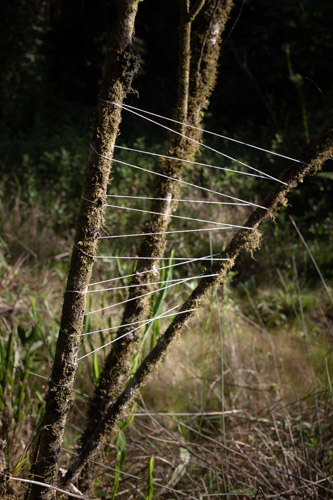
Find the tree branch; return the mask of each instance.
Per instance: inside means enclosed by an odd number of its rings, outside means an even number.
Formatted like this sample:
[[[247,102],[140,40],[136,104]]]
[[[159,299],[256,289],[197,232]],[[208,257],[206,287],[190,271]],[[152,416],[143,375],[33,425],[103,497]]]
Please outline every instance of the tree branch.
[[[197,0],[197,1],[190,10],[189,14],[188,19],[190,22],[193,22],[200,12],[202,8],[203,8],[206,1],[207,0]]]
[[[105,202],[107,185],[110,171],[110,163],[91,150],[85,172],[85,177],[76,234],[64,300],[59,334],[57,342],[55,358],[46,399],[46,407],[36,455],[32,471],[33,475],[44,480],[48,485],[52,485],[58,480],[58,460],[63,439],[65,425],[72,401],[73,386],[77,368],[78,351],[85,307],[85,291],[90,280],[94,259],[88,255],[95,255],[97,251],[98,234],[104,219],[101,208]],[[107,50],[100,93],[101,97],[119,104],[111,109],[99,100],[94,133],[92,142],[99,152],[107,156],[112,156],[121,116],[120,106],[130,87],[133,75],[138,67],[137,57],[131,47],[134,30],[134,22],[139,0],[115,0],[106,10],[107,21],[110,25],[108,36]],[[35,482],[27,496],[31,500],[44,500],[54,497],[54,491],[47,487],[42,488]],[[94,200],[92,203],[85,200]]]

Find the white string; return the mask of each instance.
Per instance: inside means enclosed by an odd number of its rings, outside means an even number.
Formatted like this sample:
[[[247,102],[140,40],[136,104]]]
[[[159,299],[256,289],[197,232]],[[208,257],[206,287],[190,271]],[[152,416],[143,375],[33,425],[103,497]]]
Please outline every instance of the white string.
[[[48,382],[49,380],[54,386],[59,387],[66,387],[70,386],[73,382],[72,380],[64,384],[58,384],[54,382],[51,376],[48,378]]]
[[[186,202],[195,203],[212,204],[221,205],[244,206],[249,206],[249,203],[245,202],[244,203],[224,202],[204,200],[181,199],[174,199],[174,197],[171,201],[176,202]],[[170,202],[169,198],[158,198],[142,196],[119,195],[115,195],[107,194],[106,197],[113,198],[139,199],[143,200],[147,200],[166,201]],[[89,201],[91,200],[87,200],[85,201]]]
[[[113,259],[132,260],[167,260],[171,258],[169,257],[155,257],[133,256],[121,256],[118,255],[114,256],[95,256],[95,258],[106,259]],[[186,260],[191,258],[188,257],[174,257],[171,259],[181,261]],[[221,258],[215,258],[212,260],[217,261],[224,261],[229,260],[231,259]],[[199,258],[195,260],[204,260],[204,258]],[[86,255],[90,257],[94,257],[94,256],[87,254]]]
[[[129,326],[131,326],[137,324],[144,323],[146,324],[148,320],[140,320],[142,321],[138,321],[120,325],[118,326],[110,327],[98,330],[85,333],[78,335],[81,336],[91,335],[95,333],[99,333],[112,330],[115,330]],[[173,314],[170,314],[166,315],[166,313],[167,313],[180,306],[178,305],[163,313],[163,318],[173,316]]]
[[[117,238],[132,237],[143,236],[158,235],[165,234],[186,233],[198,232],[207,231],[216,231],[230,229],[227,227],[215,227],[213,228],[189,229],[190,230],[180,230],[156,232],[138,233],[128,234],[114,235],[102,236],[97,238],[100,239],[110,239]]]
[[[94,350],[83,356],[79,358],[78,358],[77,362],[96,352],[123,338],[138,330],[143,327],[152,322],[158,319],[162,319],[165,317],[171,316],[172,315],[164,316],[165,313],[162,313],[162,314],[154,318],[148,320],[142,325],[114,339]],[[195,309],[191,309],[189,310],[181,311],[176,315],[181,314],[186,314],[184,313],[195,311]],[[166,312],[172,311],[170,310],[175,309],[175,307],[168,311]]]
[[[92,204],[96,204],[96,202],[91,200],[87,198],[82,195],[81,194],[81,199],[82,199]]]
[[[226,227],[230,228],[234,228],[243,229],[253,230],[253,228],[251,227],[242,226],[230,224],[219,222],[207,220],[199,219],[171,214],[166,214],[158,212],[140,209],[129,207],[120,206],[116,205],[106,204],[105,206],[113,208],[117,208],[125,210],[134,211],[144,213],[159,215],[164,217],[168,217],[186,220],[191,220],[191,221],[208,223]]]
[[[234,202],[222,202],[207,200],[180,199],[172,198],[163,198],[151,197],[141,196],[119,195],[115,195],[107,194],[105,198],[118,198],[131,199],[148,200],[163,201],[172,202],[170,201],[179,202],[199,203],[206,204],[224,205],[233,206],[250,206],[249,202],[238,203]],[[83,196],[81,196],[82,199],[93,204],[97,203]]]
[[[266,210],[268,209],[264,207],[251,202],[246,201],[235,197],[212,190],[183,180],[168,176],[164,174],[146,169],[142,167],[125,162],[116,159],[99,153],[90,143],[90,148],[99,156],[104,159],[124,165],[162,177],[196,188],[208,192],[240,202],[262,209]]]
[[[109,291],[116,290],[131,288],[140,287],[150,286],[152,285],[168,283],[180,281],[178,277],[177,279],[173,279],[161,281],[150,282],[141,284],[137,284],[122,286],[106,288],[87,291],[86,293],[93,293]]]
[[[260,175],[233,169],[197,162],[179,158],[151,152],[147,151],[130,148],[122,146],[115,145],[114,147],[120,149],[126,150],[158,157],[192,164],[225,171],[247,176],[251,176],[265,179],[269,180],[266,175]]]
[[[266,177],[283,184],[287,185],[287,184],[274,177],[251,166],[219,151],[198,141],[183,134],[175,130],[147,117],[136,112],[129,108],[125,104],[121,105],[110,101],[101,100],[108,103],[113,104],[124,109],[136,115],[169,131],[181,136],[188,140],[197,144],[222,156],[228,159],[246,167]]]
[[[86,287],[84,290],[65,290],[65,293],[76,293],[86,295],[88,292]],[[74,245],[76,246],[75,243]]]
[[[201,131],[214,136],[233,142],[238,143],[245,146],[280,157],[299,163],[306,164],[304,161],[297,159],[292,158],[288,156],[256,146],[227,136],[210,131],[206,129],[202,129],[186,123],[180,122],[176,120],[160,115],[126,104],[122,106],[132,109],[160,118],[197,130]],[[106,102],[112,103],[109,101],[103,101]]]
[[[188,278],[182,279],[181,279],[176,283],[162,287],[156,290],[151,291],[129,299],[122,301],[118,303],[107,306],[84,314],[84,316],[85,316],[108,309],[127,303],[134,300],[137,300],[146,296],[154,294],[169,288],[173,287],[191,280],[196,279],[211,277],[218,276],[218,274],[211,274],[209,275],[200,275]]]
[[[80,334],[79,336],[83,336],[90,335],[96,333],[101,333],[107,331],[115,330],[129,326],[135,325],[136,324],[145,323],[148,321],[146,320],[140,320],[142,321],[138,321],[129,323],[106,328],[98,330]],[[175,308],[177,307],[179,306],[175,306]]]
[[[238,198],[203,187],[186,181],[157,172],[152,171],[139,166],[127,163],[113,158],[99,155],[114,162],[118,163],[140,170],[162,177],[178,182],[182,184],[215,194],[224,197],[249,205],[267,210],[267,208]]]
[[[96,256],[89,254],[83,250],[75,243],[73,245],[85,255],[91,258],[102,259],[116,259],[131,260],[129,259],[136,260],[166,260],[171,258],[169,257],[155,257],[133,256],[110,256],[96,255]],[[184,260],[191,259],[188,257],[172,257],[173,260],[178,260],[182,261]],[[70,291],[70,290],[67,292],[71,292],[76,293],[74,292],[83,293],[88,293],[85,291]],[[218,258],[213,259],[216,260],[229,260],[231,259]],[[207,258],[205,257],[201,258],[197,258],[196,260],[203,260]],[[214,255],[218,255],[220,254],[216,254]]]
[[[89,284],[88,287],[97,285],[118,280],[132,277],[137,275],[137,274],[141,275],[152,272],[152,273],[156,273],[161,270],[167,269],[183,265],[199,261],[200,260],[205,260],[210,259],[211,255],[203,257],[199,258],[194,258],[187,261],[173,264],[169,264],[169,265],[156,268],[157,267],[153,266],[153,269],[150,269],[145,271],[141,271],[140,273],[135,272],[135,273],[123,276],[113,278],[96,282]],[[229,259],[222,259],[227,261],[231,259]],[[214,254],[214,256],[218,255],[220,254]]]

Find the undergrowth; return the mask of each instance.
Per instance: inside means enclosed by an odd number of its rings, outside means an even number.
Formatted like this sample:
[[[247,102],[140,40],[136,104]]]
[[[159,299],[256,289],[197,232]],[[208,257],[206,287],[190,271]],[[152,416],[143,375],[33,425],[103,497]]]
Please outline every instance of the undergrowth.
[[[121,423],[117,438],[103,452],[95,481],[100,498],[289,498],[330,498],[332,467],[332,434],[330,424],[332,416],[332,319],[330,299],[313,272],[306,274],[311,264],[308,254],[295,234],[286,261],[284,246],[278,247],[270,240],[254,261],[247,257],[250,267],[258,262],[262,268],[267,257],[280,264],[268,272],[276,278],[265,282],[259,274],[248,280],[237,267],[226,286],[206,305],[145,387],[128,420]],[[7,461],[12,475],[18,475],[31,466],[34,443],[43,412],[43,400],[54,352],[64,284],[70,253],[72,232],[59,232],[59,214],[46,211],[44,204],[30,205],[18,195],[0,206],[1,240],[0,364],[2,425],[1,436],[7,443]],[[79,436],[83,429],[82,421],[90,394],[99,375],[107,347],[82,361],[77,377],[76,397],[64,443],[63,466],[71,459]],[[94,279],[104,279],[116,274],[131,274],[134,264],[116,259],[112,264],[107,260],[96,265]],[[176,291],[181,295],[195,285],[188,282],[160,294],[153,307],[153,315],[172,307]],[[85,331],[108,328],[120,323],[120,314],[113,312],[85,323]],[[158,320],[146,328],[141,353],[156,342],[167,320]],[[84,339],[82,355],[110,341],[110,330]],[[110,292],[106,302],[118,302],[126,298],[126,289]],[[209,251],[208,244],[192,240],[194,251],[199,255]],[[222,210],[234,223],[241,218],[241,212],[226,207]],[[162,281],[185,275],[178,267],[162,275]],[[103,307],[104,302],[94,294],[87,307]],[[180,238],[177,251],[188,252],[190,241]],[[120,254],[136,250],[131,247],[113,245],[113,250]],[[221,216],[214,208],[202,218]],[[224,235],[214,241],[223,247]],[[124,230],[132,220],[123,219]]]

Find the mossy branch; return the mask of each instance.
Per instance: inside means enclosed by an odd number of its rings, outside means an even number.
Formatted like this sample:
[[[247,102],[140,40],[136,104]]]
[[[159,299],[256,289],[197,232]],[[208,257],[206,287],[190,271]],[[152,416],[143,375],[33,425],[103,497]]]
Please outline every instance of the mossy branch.
[[[46,400],[46,407],[35,460],[32,471],[37,478],[50,485],[54,484],[58,477],[58,461],[61,449],[66,421],[72,402],[73,385],[77,368],[78,351],[85,307],[86,289],[89,283],[94,259],[88,256],[96,254],[99,231],[104,220],[102,210],[105,199],[111,164],[91,150],[86,168],[82,199],[63,306],[60,329],[56,347],[56,352]],[[107,156],[112,156],[121,118],[120,106],[126,94],[130,89],[132,78],[138,66],[138,59],[132,48],[132,41],[134,30],[134,22],[139,0],[117,0],[106,4],[106,19],[109,26],[107,50],[100,93],[100,97],[119,104],[112,109],[99,100],[92,142],[97,150]],[[45,500],[54,497],[54,491],[34,484],[27,496],[30,500]]]
[[[196,19],[197,16],[200,12],[203,7],[204,7],[206,0],[197,0],[193,5],[189,12],[189,21],[192,22]]]
[[[154,348],[143,361],[116,402],[109,408],[106,414],[82,448],[79,455],[68,471],[66,477],[67,482],[75,480],[86,463],[93,458],[96,452],[96,443],[100,443],[103,435],[114,432],[118,421],[126,410],[132,403],[136,393],[144,384],[151,373],[155,370],[171,344],[182,332],[190,320],[194,318],[198,309],[214,288],[221,285],[225,280],[229,271],[234,265],[238,256],[242,250],[253,252],[259,247],[261,236],[259,229],[260,224],[270,217],[274,217],[280,206],[286,204],[286,195],[300,183],[308,175],[314,175],[322,167],[326,160],[333,159],[333,129],[331,126],[323,135],[320,140],[310,144],[304,153],[303,157],[306,163],[288,168],[283,174],[282,179],[287,185],[277,184],[268,195],[264,203],[267,210],[259,208],[253,211],[245,225],[254,229],[252,230],[241,229],[234,237],[225,251],[220,256],[229,260],[215,265],[212,270],[217,276],[202,279],[197,287],[183,305],[181,311],[196,310],[177,316],[159,340]]]

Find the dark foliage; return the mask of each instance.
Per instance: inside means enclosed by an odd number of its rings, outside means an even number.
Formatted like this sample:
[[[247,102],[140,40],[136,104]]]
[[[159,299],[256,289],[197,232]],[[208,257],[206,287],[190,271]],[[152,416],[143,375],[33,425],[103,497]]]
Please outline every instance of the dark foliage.
[[[78,200],[90,137],[91,120],[96,104],[96,98],[106,44],[103,1],[15,0],[4,5],[1,20],[2,43],[0,47],[2,70],[0,74],[1,140],[0,172],[12,189],[22,185],[29,199],[42,190],[62,196],[63,212],[74,213],[73,200]],[[333,37],[332,33],[333,5],[329,0],[283,0],[269,5],[263,0],[250,0],[237,3],[227,27],[220,65],[219,79],[206,120],[207,127],[230,136],[293,156],[297,155],[307,140],[314,137],[332,113],[332,69]],[[141,69],[133,85],[140,95],[140,106],[170,116],[176,93],[177,42],[179,14],[177,1],[145,0],[140,6],[137,22],[136,43],[141,55]],[[333,185],[329,172],[333,166],[328,162],[322,175],[307,181],[301,195],[296,191],[290,200],[307,238],[314,238],[319,232],[331,238],[329,201],[332,197]],[[121,141],[128,143],[145,136],[145,146],[160,149],[166,137],[152,126],[125,114],[123,120]],[[252,150],[235,148],[233,144],[220,142],[217,147],[254,165],[278,175],[285,163]],[[237,181],[237,190],[246,192],[252,185]],[[233,181],[220,175],[213,180],[216,185]],[[137,96],[133,93],[128,103],[138,104]],[[201,182],[208,181],[202,172]]]

